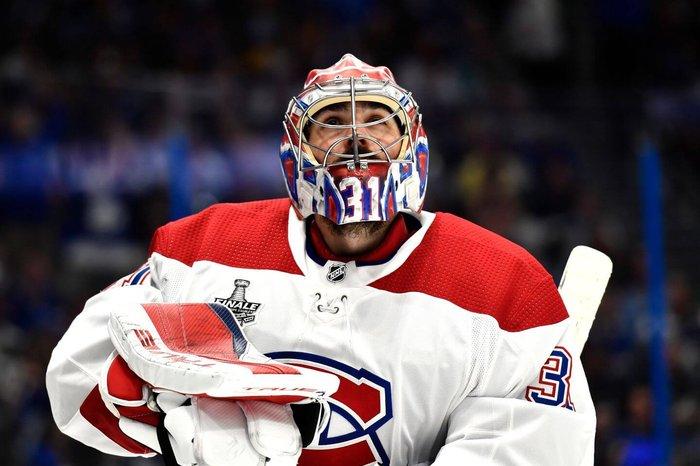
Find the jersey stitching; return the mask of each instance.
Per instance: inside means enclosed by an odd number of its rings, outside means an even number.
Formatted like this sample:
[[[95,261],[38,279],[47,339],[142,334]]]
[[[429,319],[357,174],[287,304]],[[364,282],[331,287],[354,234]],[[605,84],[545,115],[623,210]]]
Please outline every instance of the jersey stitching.
[[[66,356],[66,359],[70,362],[75,366],[97,386],[98,384],[98,379],[95,377],[80,364],[76,361],[70,356]],[[61,431],[69,427],[78,416],[82,417],[79,409],[77,409],[76,413],[66,422],[58,426]],[[94,385],[91,389],[91,392],[94,388]],[[106,439],[108,437],[105,435]]]
[[[525,297],[521,299],[521,301],[511,314],[511,316],[519,316],[519,314],[524,307],[529,302],[531,298],[542,286],[547,284],[553,278],[548,274],[541,278],[529,291]],[[565,319],[569,315],[567,310],[567,316],[556,323],[558,323]]]
[[[100,383],[99,382],[99,378],[86,369],[83,365],[79,363],[74,359],[70,356],[66,356],[67,360],[72,363],[82,372],[92,381],[96,384]]]
[[[95,427],[85,419],[84,418],[81,413],[79,407],[76,412],[65,424],[61,425],[58,426],[61,431],[68,428],[76,419],[79,416],[85,420],[87,422],[94,428]],[[96,427],[95,429],[102,435],[106,438],[113,442],[110,438],[98,429]],[[89,391],[88,394],[90,393]]]

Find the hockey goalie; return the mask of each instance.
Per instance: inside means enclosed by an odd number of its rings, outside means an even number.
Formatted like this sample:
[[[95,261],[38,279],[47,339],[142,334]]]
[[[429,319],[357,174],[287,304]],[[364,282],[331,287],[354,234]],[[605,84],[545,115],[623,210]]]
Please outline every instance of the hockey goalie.
[[[568,268],[560,291],[544,268],[522,248],[472,223],[449,214],[424,211],[428,169],[428,141],[417,102],[411,93],[399,86],[389,68],[371,66],[348,54],[330,68],[312,70],[285,112],[280,158],[289,198],[238,204],[219,204],[156,230],[146,264],[89,300],[54,350],[47,372],[47,385],[55,421],[62,432],[105,453],[126,456],[162,455],[170,464],[197,465],[459,465],[592,465],[596,414],[579,355],[602,291],[591,255],[583,252],[583,266]]]

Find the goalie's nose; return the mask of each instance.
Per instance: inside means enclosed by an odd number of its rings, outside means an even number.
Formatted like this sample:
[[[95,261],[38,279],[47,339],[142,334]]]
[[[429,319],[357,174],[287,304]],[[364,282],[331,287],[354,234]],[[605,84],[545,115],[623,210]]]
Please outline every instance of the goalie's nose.
[[[352,130],[348,129],[345,135],[337,140],[331,147],[327,159],[327,164],[333,164],[342,161],[353,161],[358,162],[362,160],[388,160],[388,154],[385,148],[372,136],[368,133],[366,128],[357,129],[357,134],[352,134]],[[342,153],[343,157],[337,155]],[[354,160],[356,156],[358,160]]]

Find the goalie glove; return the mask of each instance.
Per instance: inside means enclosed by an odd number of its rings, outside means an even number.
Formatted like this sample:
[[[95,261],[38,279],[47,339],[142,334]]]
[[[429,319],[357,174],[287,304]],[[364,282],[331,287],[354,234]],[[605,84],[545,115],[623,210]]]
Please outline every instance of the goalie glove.
[[[216,466],[227,466],[233,464],[237,466],[295,466],[301,453],[301,438],[293,419],[291,406],[257,401],[240,402],[202,397],[192,397],[191,403],[169,410],[164,419],[159,439],[166,459],[168,449],[172,448],[172,456],[179,465]]]
[[[152,303],[140,305],[127,305],[111,312],[108,328],[112,342],[131,370],[153,387],[190,395],[204,395],[217,398],[250,398],[280,403],[325,398],[337,390],[340,381],[334,375],[273,361],[259,352],[247,340],[234,316],[225,306],[218,304],[168,304]]]
[[[131,371],[151,388],[150,395],[146,392],[133,403],[153,408],[153,399],[157,400],[157,410],[167,413],[161,426],[161,444],[167,450],[171,446],[178,463],[207,465],[228,464],[238,455],[237,465],[257,465],[262,460],[271,459],[267,464],[296,464],[302,445],[308,444],[321,430],[329,412],[325,398],[337,390],[339,380],[332,375],[276,362],[259,353],[248,341],[228,309],[218,304],[143,304],[115,310],[110,315],[109,332],[113,343]],[[155,429],[123,416],[119,425],[125,433],[158,451],[162,451],[155,437]],[[103,395],[105,402],[116,415],[124,410],[116,407],[123,400]],[[295,424],[295,419],[302,429],[300,433]],[[296,403],[293,408],[287,405],[291,401]],[[191,403],[182,405],[189,398]]]
[[[323,428],[328,418],[329,411],[325,402],[319,401],[289,405],[257,401],[238,401],[189,396],[168,391],[155,391],[130,371],[123,359],[115,352],[106,363],[99,386],[103,400],[108,408],[119,420],[119,427],[125,434],[164,456],[167,464],[214,466],[220,464],[231,464],[232,458],[237,466],[280,465],[295,465],[303,446],[308,445]]]

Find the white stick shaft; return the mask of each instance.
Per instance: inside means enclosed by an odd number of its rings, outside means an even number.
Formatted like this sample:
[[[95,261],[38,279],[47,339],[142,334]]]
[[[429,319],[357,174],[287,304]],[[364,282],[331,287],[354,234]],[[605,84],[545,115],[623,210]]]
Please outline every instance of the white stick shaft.
[[[577,246],[572,250],[564,270],[559,287],[559,292],[570,315],[576,322],[576,337],[579,356],[583,349],[612,272],[612,260],[602,252],[586,246]]]

